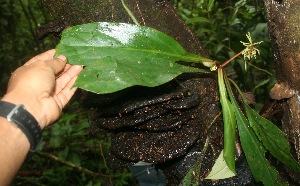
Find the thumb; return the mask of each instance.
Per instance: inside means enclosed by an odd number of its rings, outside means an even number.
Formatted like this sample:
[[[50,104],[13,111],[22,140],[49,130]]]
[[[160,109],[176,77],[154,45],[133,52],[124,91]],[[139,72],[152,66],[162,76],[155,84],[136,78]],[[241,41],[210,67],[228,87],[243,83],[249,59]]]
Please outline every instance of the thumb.
[[[54,73],[57,74],[62,71],[65,67],[66,65],[66,61],[67,61],[65,56],[60,55],[60,56],[57,57],[57,58],[50,61],[48,61],[49,66],[53,69]]]

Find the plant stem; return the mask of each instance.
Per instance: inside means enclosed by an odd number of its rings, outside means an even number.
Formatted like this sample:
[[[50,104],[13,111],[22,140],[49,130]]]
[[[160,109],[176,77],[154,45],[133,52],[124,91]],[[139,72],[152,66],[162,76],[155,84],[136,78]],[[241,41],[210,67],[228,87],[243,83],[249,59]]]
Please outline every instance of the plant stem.
[[[71,162],[64,160],[56,156],[49,153],[41,152],[35,152],[39,155],[43,157],[48,159],[49,158],[56,161],[61,163],[78,171],[87,175],[94,177],[100,177],[111,178],[111,176],[110,175],[100,174],[102,173],[97,173],[82,167],[76,165]]]
[[[242,54],[243,50],[241,51],[231,58],[225,62],[219,67],[222,68],[223,68],[229,63]]]
[[[124,8],[132,20],[136,25],[140,26],[139,22],[137,20],[133,14],[127,6],[124,1],[125,0],[121,0],[121,2]]]
[[[105,168],[106,166],[107,171],[109,171],[109,169],[106,162],[103,151],[102,143],[100,143],[100,150],[102,158],[104,162]],[[110,177],[109,176],[110,185],[112,186],[113,185],[112,181],[112,178]]]
[[[273,76],[275,75],[270,72],[264,69],[262,69],[248,62],[247,63],[247,64],[260,71],[267,73],[269,75]]]

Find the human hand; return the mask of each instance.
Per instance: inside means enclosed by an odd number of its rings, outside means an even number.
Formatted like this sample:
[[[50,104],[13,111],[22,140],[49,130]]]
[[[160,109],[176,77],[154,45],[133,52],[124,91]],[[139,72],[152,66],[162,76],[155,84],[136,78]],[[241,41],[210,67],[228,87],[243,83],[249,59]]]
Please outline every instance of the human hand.
[[[25,108],[35,117],[42,129],[43,128],[51,124],[60,117],[62,110],[74,94],[77,88],[72,88],[75,81],[82,68],[81,66],[72,65],[66,64],[66,58],[63,56],[53,59],[55,52],[54,48],[46,52],[36,56],[31,59],[13,73],[9,81],[6,95],[1,100],[17,104],[24,104]]]

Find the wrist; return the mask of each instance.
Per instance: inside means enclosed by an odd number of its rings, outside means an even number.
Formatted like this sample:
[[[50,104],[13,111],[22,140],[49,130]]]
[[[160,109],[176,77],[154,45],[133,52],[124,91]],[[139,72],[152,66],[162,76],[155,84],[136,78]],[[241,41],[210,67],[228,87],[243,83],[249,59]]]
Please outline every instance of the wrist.
[[[20,94],[8,93],[0,100],[3,101],[8,102],[16,105],[20,104],[24,105],[24,106],[29,113],[35,118],[42,130],[44,127],[43,120],[40,114],[41,112],[41,107],[40,109],[38,105],[39,105],[37,100],[34,99],[34,96],[32,96],[24,97],[24,95],[20,96]]]
[[[0,116],[0,134],[3,145],[7,148],[11,147],[6,145],[14,142],[23,143],[17,147],[15,145],[11,145],[12,148],[15,148],[15,152],[19,149],[22,153],[24,157],[28,152],[30,148],[30,143],[27,137],[18,127],[14,125],[10,122],[4,117]]]
[[[31,153],[36,151],[36,149],[40,142],[42,138],[42,134],[41,129],[35,118],[30,114],[22,104],[15,105],[15,104],[4,101],[0,101],[0,116],[5,117],[9,122],[14,124],[16,126],[26,135],[28,140],[30,143],[30,151]]]
[[[0,147],[1,151],[0,156],[1,161],[0,178],[0,185],[10,185],[13,178],[19,169],[25,158],[28,153],[30,147],[30,143],[28,139],[24,133],[16,126],[12,124],[4,117],[0,117]]]

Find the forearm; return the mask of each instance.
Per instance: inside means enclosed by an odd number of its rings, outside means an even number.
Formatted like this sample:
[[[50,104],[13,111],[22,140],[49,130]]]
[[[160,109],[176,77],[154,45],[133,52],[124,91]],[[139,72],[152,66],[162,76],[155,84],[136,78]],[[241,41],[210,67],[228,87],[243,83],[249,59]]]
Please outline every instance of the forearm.
[[[62,110],[72,97],[76,90],[73,86],[76,79],[82,68],[81,66],[72,66],[66,64],[66,58],[63,56],[53,59],[55,50],[50,50],[42,54],[36,56],[14,71],[9,81],[7,91],[1,101],[3,111],[0,117],[0,186],[9,184],[19,169],[30,149],[33,152],[41,139],[41,129],[55,122],[60,116]],[[10,120],[14,121],[17,125],[7,120],[7,115]]]
[[[30,144],[27,138],[23,132],[14,124],[10,122],[5,118],[0,116],[0,147],[1,151],[0,156],[0,185],[9,185],[11,181],[19,169],[25,158],[29,150]]]
[[[20,129],[18,125],[8,120],[1,110],[2,114],[0,117],[0,150],[1,148],[0,155],[0,185],[8,185],[14,177],[17,172],[24,161],[27,154],[28,154],[30,147],[30,142],[28,136]],[[34,106],[37,105],[37,102],[33,95],[27,94],[24,95],[19,93],[15,95],[13,91],[12,93],[7,94],[0,100],[2,101],[10,103],[15,105],[22,104],[24,105],[26,110],[32,115],[34,110]],[[37,114],[32,117],[37,118]],[[25,113],[22,113],[22,116],[25,116]],[[4,109],[3,104],[1,109]],[[25,127],[24,123],[21,124]],[[18,112],[22,112],[19,109]],[[22,120],[18,120],[19,122]]]

